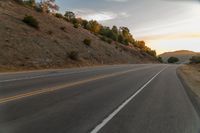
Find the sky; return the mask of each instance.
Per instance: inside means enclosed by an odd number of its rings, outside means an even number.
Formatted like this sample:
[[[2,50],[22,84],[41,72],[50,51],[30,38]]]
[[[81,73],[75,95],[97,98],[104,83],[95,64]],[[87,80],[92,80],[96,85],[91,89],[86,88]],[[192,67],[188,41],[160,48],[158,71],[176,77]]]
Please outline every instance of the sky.
[[[179,50],[190,50],[200,52],[200,0],[57,0],[56,2],[60,6],[60,10],[63,14],[66,10],[75,12],[77,16],[89,20],[93,19],[98,21],[102,24],[108,26],[114,26],[112,25],[120,26],[124,26],[128,27],[136,40],[144,40],[149,47],[156,50],[158,54],[165,52]]]

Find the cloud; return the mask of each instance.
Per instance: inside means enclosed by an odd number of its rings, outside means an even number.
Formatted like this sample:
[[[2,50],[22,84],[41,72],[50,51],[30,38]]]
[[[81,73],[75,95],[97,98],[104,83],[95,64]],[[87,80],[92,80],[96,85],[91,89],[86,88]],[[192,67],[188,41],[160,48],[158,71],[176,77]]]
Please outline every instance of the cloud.
[[[85,16],[82,17],[88,20],[91,20],[104,21],[115,19],[117,16],[117,15],[111,12],[97,12],[99,13],[89,14]]]
[[[115,19],[120,18],[128,17],[129,15],[128,13],[124,12],[116,13],[109,11],[97,11],[86,9],[78,9],[74,10],[74,11],[78,17],[80,17],[84,19],[91,20],[96,20],[100,22],[101,21],[106,21]]]
[[[181,33],[177,34],[173,33],[175,34],[155,34],[147,36],[143,36],[142,39],[147,40],[170,40],[185,39],[199,39],[200,37],[200,33],[185,33],[179,34]]]
[[[127,2],[129,0],[106,0],[104,1],[111,2]]]
[[[164,1],[177,2],[200,2],[200,0],[164,0]]]

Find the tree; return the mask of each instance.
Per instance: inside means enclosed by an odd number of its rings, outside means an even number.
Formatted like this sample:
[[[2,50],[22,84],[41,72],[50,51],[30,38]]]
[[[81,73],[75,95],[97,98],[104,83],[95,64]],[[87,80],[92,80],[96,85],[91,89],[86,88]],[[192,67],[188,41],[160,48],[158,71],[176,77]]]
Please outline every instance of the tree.
[[[171,57],[168,59],[168,63],[175,63],[179,61],[180,60],[176,57]]]
[[[200,56],[194,56],[190,59],[190,63],[196,63],[194,64],[200,63]]]
[[[157,58],[160,63],[163,63],[163,61],[162,57],[158,56],[160,57]]]
[[[41,9],[42,7],[43,12],[47,12],[51,11],[54,12],[59,10],[59,7],[56,3],[55,5],[55,0],[41,0],[40,5]]]
[[[35,0],[24,0],[24,2],[23,0],[24,4],[29,5],[27,6],[35,7],[36,5],[36,4]]]
[[[128,41],[125,42],[129,41],[128,42],[133,44],[135,40],[133,38],[132,34],[131,34],[129,29],[126,27],[120,27],[120,33],[123,37],[123,38]]]
[[[112,32],[117,35],[119,34],[119,30],[118,30],[117,26],[113,26],[112,28]]]
[[[101,25],[96,21],[95,20],[91,20],[90,22],[89,20],[90,27],[89,25],[89,30],[94,33],[99,33],[100,29],[101,29]]]
[[[143,41],[137,41],[137,47],[144,50],[146,46],[145,47],[145,42]]]
[[[120,34],[118,37],[118,41],[123,44],[124,44],[124,37]]]
[[[76,18],[75,13],[74,13],[70,11],[66,11],[64,16],[70,21]]]
[[[88,29],[87,28],[88,21],[86,20],[82,20],[82,23],[81,24],[84,29]]]

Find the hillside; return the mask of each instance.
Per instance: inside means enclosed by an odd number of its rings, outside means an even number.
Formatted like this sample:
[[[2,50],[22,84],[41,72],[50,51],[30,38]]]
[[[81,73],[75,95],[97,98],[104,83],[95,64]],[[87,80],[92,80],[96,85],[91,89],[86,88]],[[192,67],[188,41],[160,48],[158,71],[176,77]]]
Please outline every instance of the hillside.
[[[121,44],[113,42],[114,43],[108,44],[107,42],[103,41],[97,36],[90,32],[82,28],[74,28],[72,24],[67,22],[52,15],[38,12],[29,7],[23,6],[18,4],[11,0],[6,0],[0,1],[0,58],[0,66],[1,70],[30,69],[57,68],[77,66],[87,66],[94,65],[111,64],[134,63],[150,63],[157,62],[155,58],[137,48],[130,48]],[[38,30],[31,27],[26,24],[22,21],[25,15],[30,15],[37,19],[39,22],[40,29]],[[92,41],[90,46],[85,45],[82,41],[87,38],[88,38]],[[76,53],[76,59],[73,58],[73,53]]]
[[[158,55],[162,57],[164,62],[167,62],[168,58],[174,56],[172,57],[176,57],[179,58],[179,62],[178,63],[190,62],[189,61],[189,59],[193,56],[200,54],[192,51],[184,50],[179,50],[181,51],[167,52],[160,55]]]

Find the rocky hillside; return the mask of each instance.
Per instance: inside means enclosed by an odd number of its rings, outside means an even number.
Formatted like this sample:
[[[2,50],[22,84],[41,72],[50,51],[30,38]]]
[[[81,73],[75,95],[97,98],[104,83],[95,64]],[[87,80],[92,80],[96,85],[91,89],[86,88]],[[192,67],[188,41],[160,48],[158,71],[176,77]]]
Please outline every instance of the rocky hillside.
[[[167,62],[168,58],[171,57],[177,57],[179,59],[179,63],[184,63],[185,61],[185,63],[189,62],[189,59],[193,56],[200,55],[200,53],[197,53],[192,51],[184,50],[179,50],[181,51],[167,52],[160,55],[158,55],[162,57],[164,62]]]
[[[82,28],[76,28],[71,24],[50,14],[41,13],[36,11],[31,8],[26,6],[20,5],[11,0],[1,0],[0,4],[0,66],[1,70],[26,69],[58,68],[64,67],[81,66],[108,64],[136,63],[148,63],[157,62],[155,58],[151,56],[146,53],[141,51],[137,48],[130,48],[121,44],[114,42],[110,44],[101,40],[99,37],[86,30]],[[39,23],[39,29],[33,28],[26,24],[21,20],[27,15],[33,16]],[[83,41],[88,38],[91,40],[91,44],[89,45],[84,44]]]

